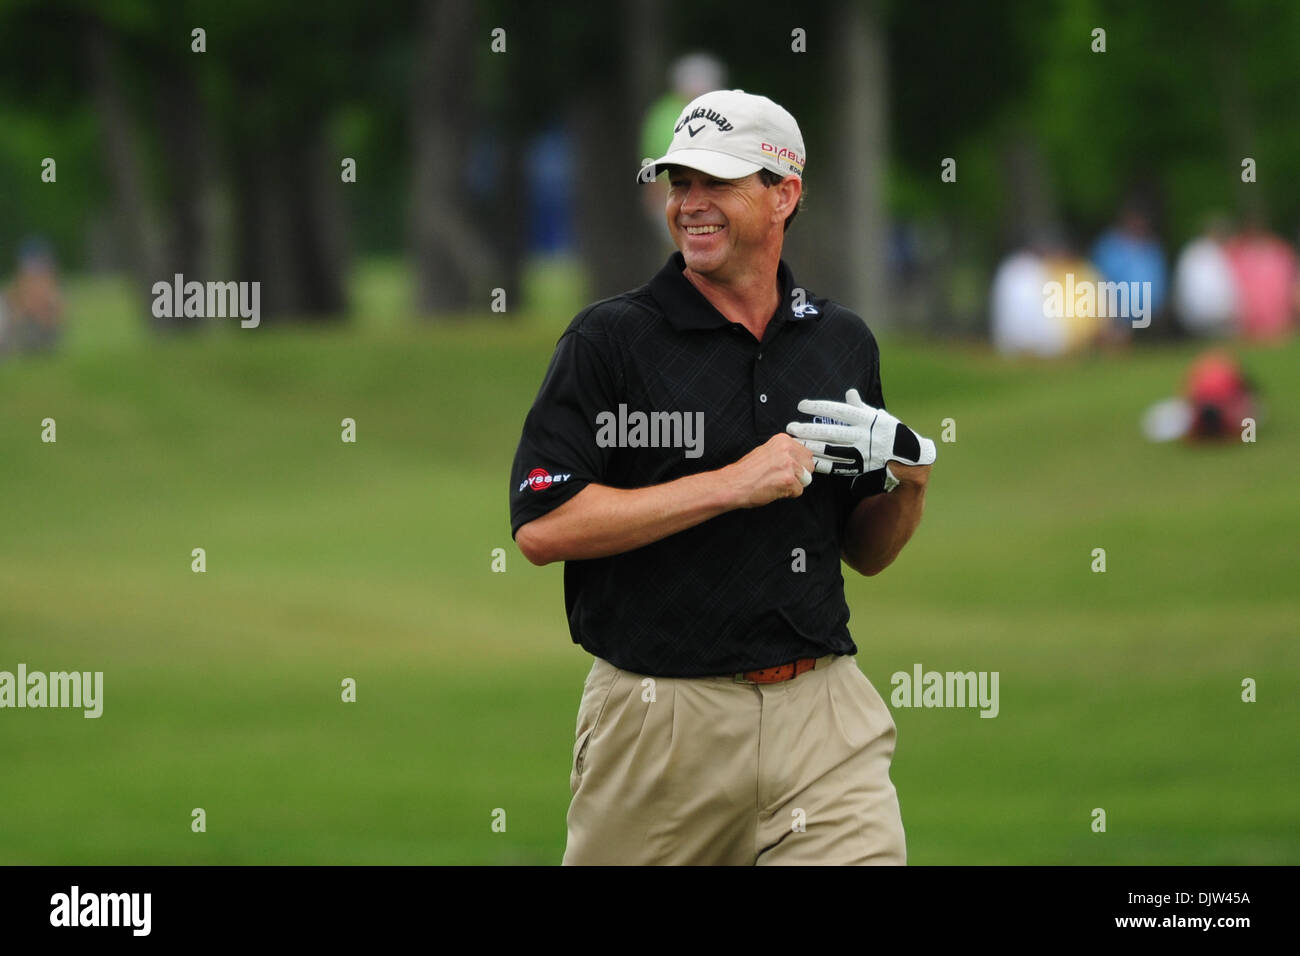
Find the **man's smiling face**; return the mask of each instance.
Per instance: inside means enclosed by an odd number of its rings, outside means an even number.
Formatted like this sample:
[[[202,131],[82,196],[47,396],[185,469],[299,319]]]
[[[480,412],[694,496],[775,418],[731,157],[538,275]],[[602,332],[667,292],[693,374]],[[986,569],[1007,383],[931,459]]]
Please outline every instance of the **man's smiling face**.
[[[756,251],[770,241],[774,223],[781,222],[773,216],[779,201],[779,191],[764,186],[757,173],[738,180],[719,179],[697,170],[681,166],[668,166],[667,171],[670,185],[666,210],[667,222],[675,244],[682,253],[687,267],[696,273],[725,280],[729,274],[743,272]]]

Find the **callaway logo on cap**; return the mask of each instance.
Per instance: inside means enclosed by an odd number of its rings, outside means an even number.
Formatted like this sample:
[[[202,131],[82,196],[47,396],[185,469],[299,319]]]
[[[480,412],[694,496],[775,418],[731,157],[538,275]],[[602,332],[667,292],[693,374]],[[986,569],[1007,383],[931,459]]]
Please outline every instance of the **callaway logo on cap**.
[[[721,179],[741,179],[764,168],[783,176],[793,175],[802,178],[805,161],[803,140],[796,122],[790,113],[768,98],[738,90],[719,90],[703,94],[687,105],[678,120],[667,154],[642,167],[637,177],[644,182],[652,181],[666,165],[679,165],[695,169]]]

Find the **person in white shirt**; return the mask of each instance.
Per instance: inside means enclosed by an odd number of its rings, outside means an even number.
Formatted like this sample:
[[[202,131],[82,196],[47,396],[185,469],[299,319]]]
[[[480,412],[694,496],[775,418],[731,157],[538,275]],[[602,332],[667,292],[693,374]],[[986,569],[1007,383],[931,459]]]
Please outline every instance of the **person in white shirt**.
[[[1174,275],[1174,300],[1179,323],[1188,332],[1196,336],[1223,337],[1236,333],[1237,294],[1234,276],[1222,244],[1227,234],[1226,223],[1220,218],[1211,219],[1203,234],[1187,244],[1178,257]]]
[[[1042,357],[1062,355],[1067,346],[1065,330],[1061,322],[1047,316],[1044,307],[1044,287],[1049,277],[1044,261],[1036,247],[1014,251],[1000,264],[993,281],[990,300],[992,341],[996,350],[1004,355],[1030,354]]]

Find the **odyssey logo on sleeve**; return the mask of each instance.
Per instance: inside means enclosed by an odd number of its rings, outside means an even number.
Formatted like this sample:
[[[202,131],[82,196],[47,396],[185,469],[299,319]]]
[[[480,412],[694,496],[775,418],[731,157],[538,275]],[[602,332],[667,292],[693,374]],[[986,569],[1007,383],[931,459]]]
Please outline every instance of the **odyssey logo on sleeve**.
[[[531,470],[526,478],[519,486],[518,490],[522,491],[526,489],[537,491],[548,489],[554,485],[567,481],[572,477],[571,473],[553,475],[546,470],[539,467]]]

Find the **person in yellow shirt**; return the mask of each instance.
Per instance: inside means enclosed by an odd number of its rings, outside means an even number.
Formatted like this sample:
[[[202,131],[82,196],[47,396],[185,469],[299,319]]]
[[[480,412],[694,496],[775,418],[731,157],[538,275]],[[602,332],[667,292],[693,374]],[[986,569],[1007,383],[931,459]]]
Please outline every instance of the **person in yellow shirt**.
[[[1061,309],[1056,318],[1064,335],[1064,354],[1071,354],[1090,349],[1099,339],[1103,330],[1103,322],[1099,314],[1097,290],[1101,277],[1088,261],[1071,249],[1067,243],[1061,242],[1049,251],[1043,262],[1047,281],[1059,283],[1065,294],[1061,298]],[[1076,292],[1090,286],[1092,295],[1081,295]]]

